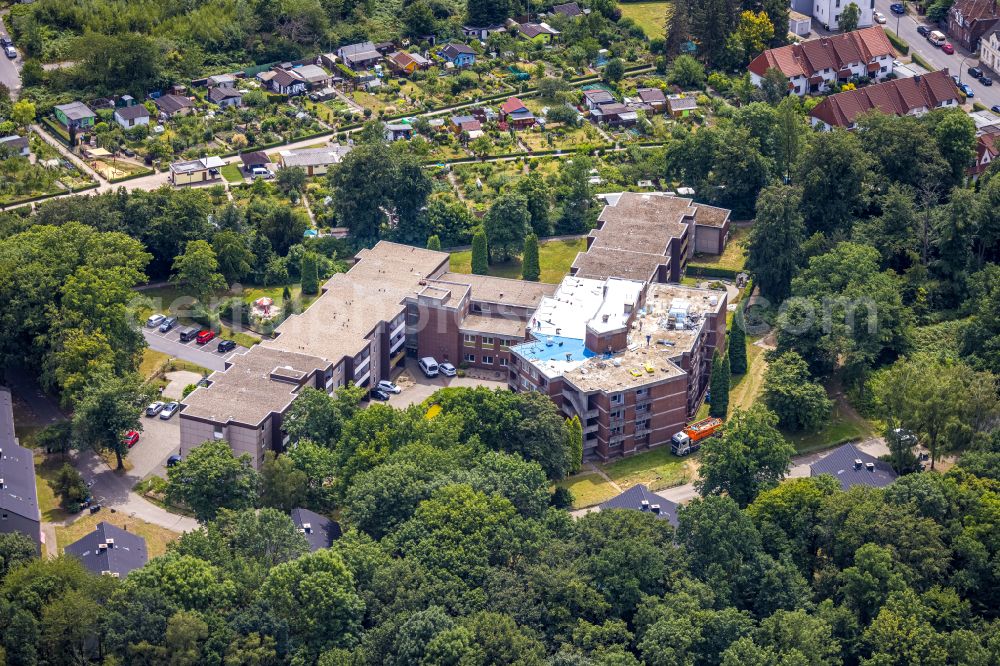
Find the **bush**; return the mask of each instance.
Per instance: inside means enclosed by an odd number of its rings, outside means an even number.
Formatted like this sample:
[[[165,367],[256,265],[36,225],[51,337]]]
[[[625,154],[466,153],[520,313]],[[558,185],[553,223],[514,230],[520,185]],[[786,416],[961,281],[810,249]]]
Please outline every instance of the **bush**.
[[[89,497],[89,490],[83,477],[72,465],[65,463],[57,473],[54,486],[56,494],[60,496],[62,505],[71,513],[79,512],[79,505]]]
[[[887,29],[885,33],[889,40],[896,50],[900,52],[903,55],[908,55],[910,48],[909,44],[893,32]]]
[[[182,394],[182,399],[186,397],[197,388],[196,384],[189,384],[184,387]]]

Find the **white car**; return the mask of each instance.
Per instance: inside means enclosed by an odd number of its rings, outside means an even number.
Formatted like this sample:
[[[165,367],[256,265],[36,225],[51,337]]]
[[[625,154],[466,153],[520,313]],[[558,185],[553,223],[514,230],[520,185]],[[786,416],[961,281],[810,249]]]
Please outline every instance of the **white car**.
[[[456,368],[451,364],[446,362],[439,365],[439,369],[440,373],[446,376],[451,377],[455,377],[457,374]]]
[[[386,380],[382,380],[377,383],[377,388],[388,393],[395,394],[401,393],[401,388],[397,385],[390,381]]]
[[[430,378],[437,376],[439,369],[439,365],[433,357],[424,357],[419,360],[418,365],[427,377]]]
[[[876,11],[873,15],[874,21],[879,24],[886,24],[887,20],[886,16],[880,12]]]
[[[179,403],[174,401],[169,403],[165,405],[162,411],[160,412],[159,417],[162,420],[169,420],[178,410],[180,406]]]
[[[163,322],[166,317],[162,314],[157,313],[152,315],[147,319],[146,326],[150,328],[155,328]]]
[[[150,417],[155,416],[161,412],[165,406],[165,403],[161,401],[157,401],[150,404],[145,410],[146,416]]]

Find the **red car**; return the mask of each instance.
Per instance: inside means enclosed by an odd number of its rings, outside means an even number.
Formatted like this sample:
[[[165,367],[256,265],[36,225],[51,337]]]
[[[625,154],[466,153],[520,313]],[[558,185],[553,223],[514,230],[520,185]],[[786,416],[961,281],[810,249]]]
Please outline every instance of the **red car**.
[[[196,343],[200,345],[204,345],[216,337],[215,331],[207,330],[203,330],[198,333],[196,339]]]
[[[941,47],[943,52],[947,54],[954,54],[954,47],[950,42],[946,42]]]
[[[132,448],[139,440],[140,435],[138,431],[132,430],[128,430],[125,434],[123,441],[128,448]]]

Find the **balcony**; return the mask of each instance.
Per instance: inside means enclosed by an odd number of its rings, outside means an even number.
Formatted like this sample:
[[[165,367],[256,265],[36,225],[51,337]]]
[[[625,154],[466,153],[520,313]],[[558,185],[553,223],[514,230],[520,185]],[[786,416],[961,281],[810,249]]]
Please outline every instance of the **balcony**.
[[[599,414],[599,410],[595,408],[591,409],[588,409],[584,414],[585,421],[593,418],[597,418]]]
[[[405,335],[401,335],[398,339],[391,343],[389,354],[392,355],[405,343],[407,339]]]
[[[363,386],[367,383],[371,375],[370,370],[366,372],[361,376],[355,376],[354,383],[358,386]]]
[[[355,365],[354,370],[355,375],[361,372],[370,365],[371,357],[367,356],[361,361]]]
[[[598,424],[594,423],[596,424],[586,426],[584,429],[584,434],[591,433],[596,433],[598,429]]]
[[[397,325],[390,333],[389,339],[394,338],[398,335],[403,332],[407,325],[405,319]]]

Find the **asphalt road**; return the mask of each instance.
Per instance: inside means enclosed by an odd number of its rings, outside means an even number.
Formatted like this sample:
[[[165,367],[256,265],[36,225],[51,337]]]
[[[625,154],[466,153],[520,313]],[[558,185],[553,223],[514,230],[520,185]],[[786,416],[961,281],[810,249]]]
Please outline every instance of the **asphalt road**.
[[[4,55],[0,53],[0,83],[4,84],[10,90],[12,99],[16,99],[19,91],[21,87],[20,72],[19,68],[22,63],[22,57],[20,56],[15,60],[10,60]],[[0,34],[5,35],[9,35],[3,22],[3,16],[0,14]]]
[[[876,9],[887,17],[887,23],[883,26],[896,33],[911,46],[910,54],[917,53],[936,69],[948,68],[950,74],[960,76],[961,81],[970,85],[975,93],[971,101],[978,101],[988,108],[1000,104],[1000,78],[995,78],[994,86],[984,86],[967,74],[967,68],[978,64],[978,57],[963,49],[949,38],[956,51],[953,55],[945,54],[941,49],[934,46],[917,32],[917,27],[922,24],[931,25],[923,16],[919,16],[909,5],[907,15],[897,16],[888,9],[894,0],[876,0]],[[932,29],[942,29],[932,25]]]
[[[223,354],[217,353],[218,338],[205,345],[199,345],[193,340],[186,343],[179,342],[179,332],[183,327],[179,327],[166,333],[161,333],[156,329],[151,329],[143,327],[142,331],[150,348],[170,355],[175,358],[179,358],[209,369],[221,371],[225,369],[225,361],[234,354],[247,352],[245,347],[237,346],[233,351]]]

